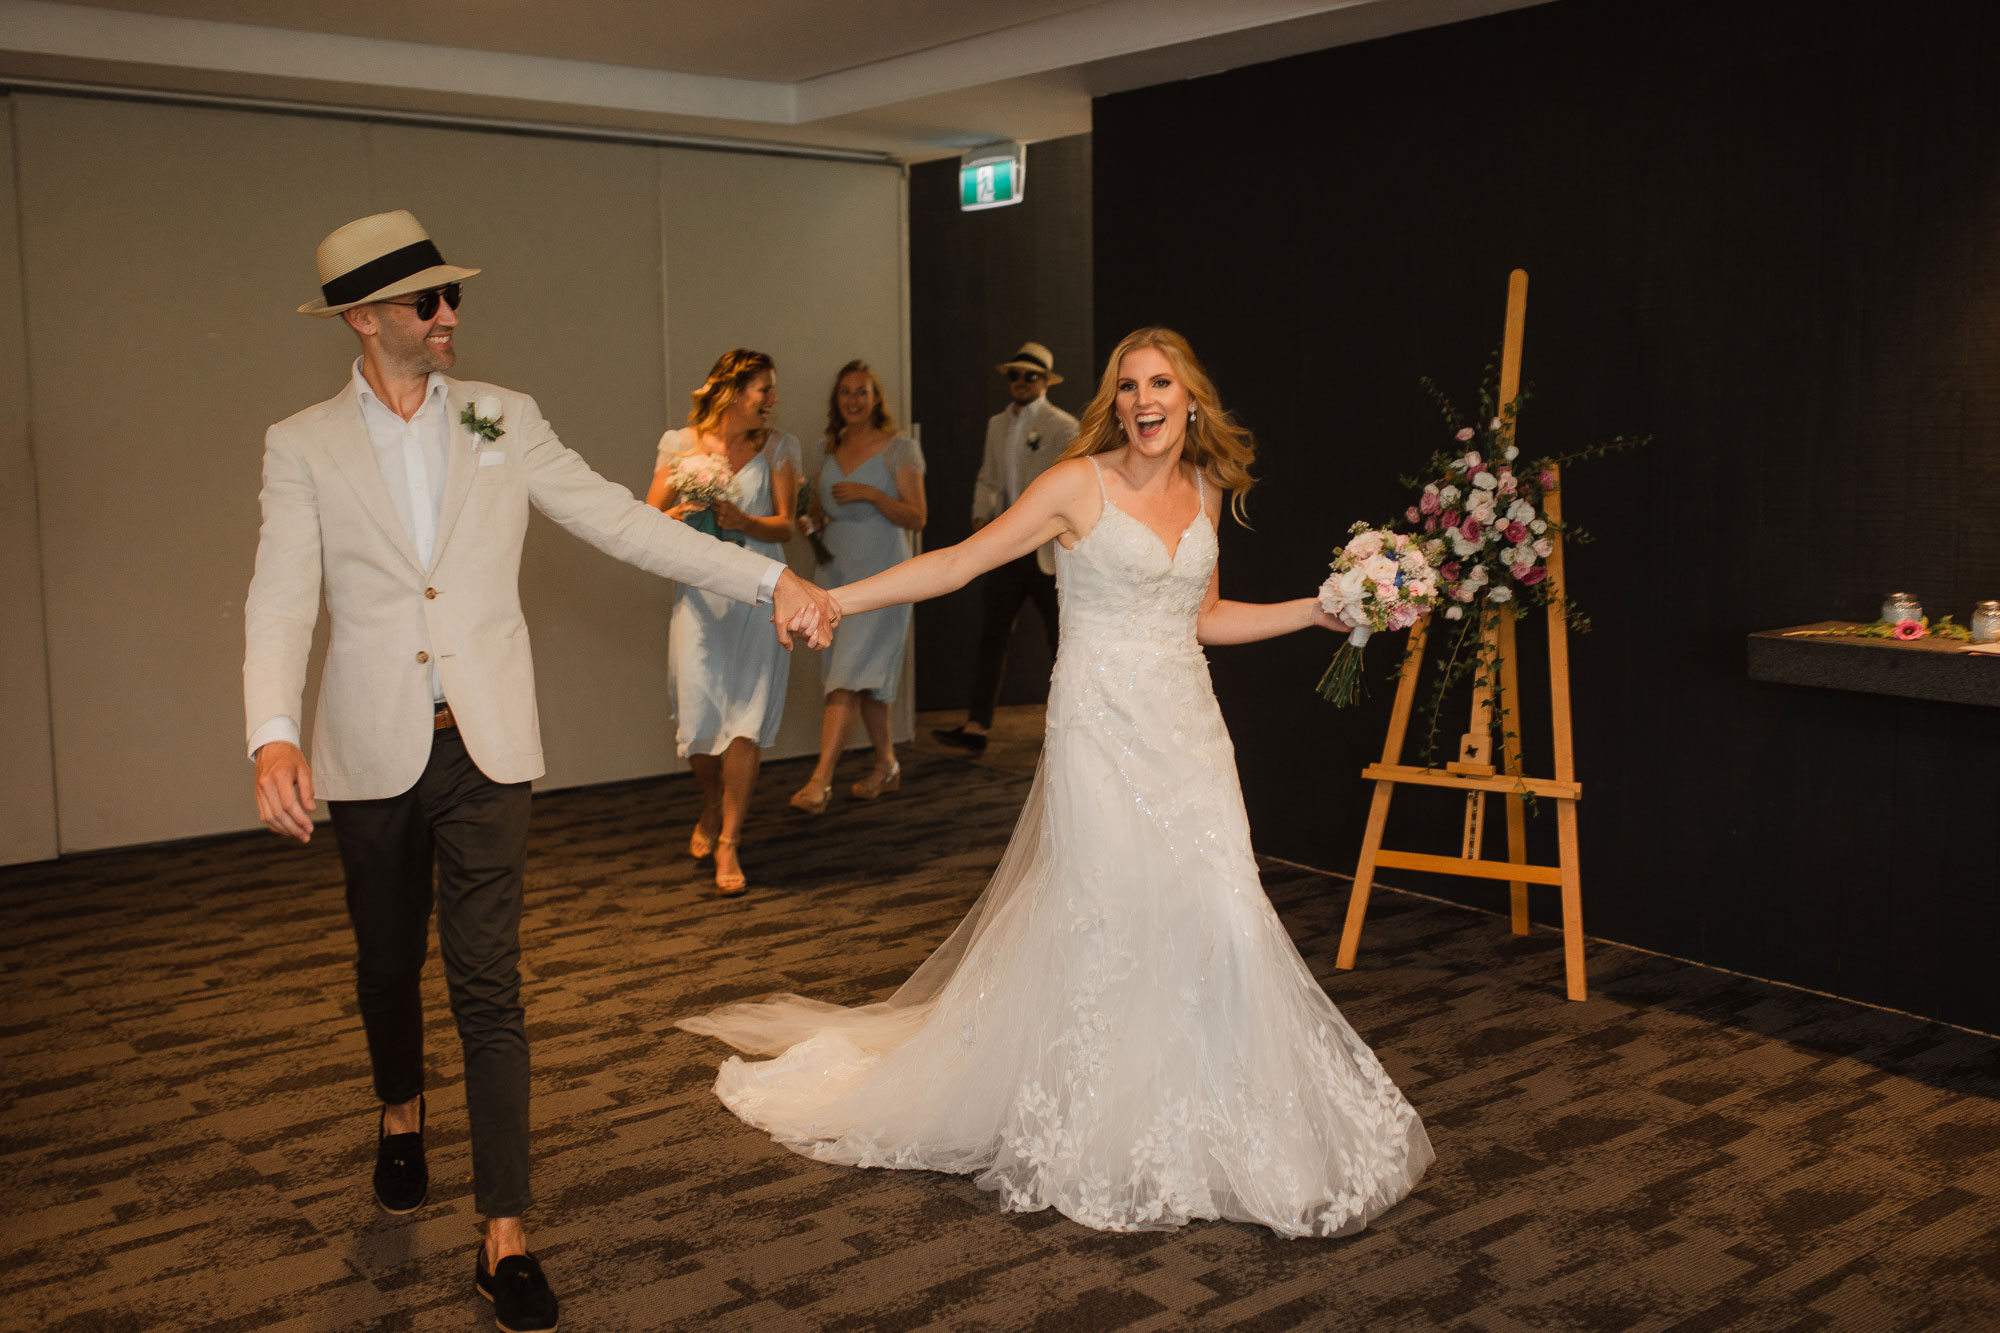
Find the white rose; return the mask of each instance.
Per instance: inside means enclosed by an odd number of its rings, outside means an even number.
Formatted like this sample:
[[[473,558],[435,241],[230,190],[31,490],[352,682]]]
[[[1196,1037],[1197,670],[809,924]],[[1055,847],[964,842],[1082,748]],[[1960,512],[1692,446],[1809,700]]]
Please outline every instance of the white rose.
[[[1465,576],[1464,582],[1475,588],[1483,586],[1490,580],[1490,574],[1487,566],[1482,564],[1473,567],[1470,573]]]
[[[1487,595],[1489,601],[1499,603],[1511,600],[1512,596],[1511,590],[1503,585],[1493,587]]]
[[[478,398],[474,405],[474,414],[484,421],[498,421],[503,415],[502,405],[497,396],[486,395]]]
[[[1501,430],[1503,426],[1503,422],[1501,416],[1495,416],[1491,421],[1489,429],[1493,431],[1497,431]]]
[[[1547,557],[1552,552],[1552,542],[1544,536],[1533,543],[1532,548],[1538,557]]]
[[[1498,485],[1497,479],[1493,473],[1489,471],[1478,474],[1472,481],[1473,486],[1483,491],[1493,491]]]
[[[1525,500],[1516,499],[1509,507],[1507,511],[1507,517],[1512,521],[1526,522],[1535,517],[1535,511],[1532,505]]]
[[[1449,531],[1449,539],[1454,555],[1463,558],[1472,554],[1480,548],[1480,542],[1467,540],[1458,528],[1454,528]]]
[[[1349,605],[1357,605],[1363,600],[1366,589],[1370,586],[1371,581],[1360,568],[1356,567],[1342,572],[1338,577],[1338,589],[1341,600]]]
[[[1393,584],[1397,571],[1396,561],[1386,555],[1376,554],[1360,561],[1357,568],[1366,575],[1369,581],[1378,584],[1388,583]]]
[[[1446,608],[1444,612],[1445,618],[1449,620],[1457,620],[1462,619],[1463,613],[1463,607],[1455,604]]]
[[[1544,533],[1547,529],[1547,524],[1545,520],[1536,518],[1529,522],[1529,526],[1532,532],[1539,534]]]
[[[1516,458],[1519,452],[1517,446],[1509,445],[1504,452],[1504,459],[1510,462]]]
[[[1446,485],[1439,493],[1440,502],[1447,508],[1454,506],[1461,496],[1461,492],[1459,488],[1453,485]]]
[[[1516,551],[1512,548],[1502,549],[1500,555],[1500,559],[1503,564],[1510,566],[1516,562]]]
[[[1367,531],[1356,536],[1349,541],[1344,549],[1347,554],[1357,560],[1362,560],[1376,555],[1381,551],[1383,544],[1383,535],[1377,531]]]

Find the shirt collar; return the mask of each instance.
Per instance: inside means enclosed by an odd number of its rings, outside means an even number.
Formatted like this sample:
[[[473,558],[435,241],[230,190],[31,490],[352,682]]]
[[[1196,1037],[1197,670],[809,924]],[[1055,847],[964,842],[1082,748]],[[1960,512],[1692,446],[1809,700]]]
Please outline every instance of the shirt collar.
[[[364,358],[357,356],[351,367],[351,380],[363,405],[372,404],[397,416],[387,404],[382,402],[367,380],[363,371]],[[424,407],[419,408],[419,414],[426,410],[433,399],[448,392],[448,383],[440,372],[433,372],[427,377]]]

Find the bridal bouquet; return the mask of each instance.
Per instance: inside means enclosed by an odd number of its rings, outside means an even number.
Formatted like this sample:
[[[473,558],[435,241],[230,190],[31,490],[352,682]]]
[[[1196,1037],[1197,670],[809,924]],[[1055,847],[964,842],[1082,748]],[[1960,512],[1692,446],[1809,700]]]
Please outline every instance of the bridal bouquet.
[[[718,529],[711,506],[721,500],[737,501],[736,479],[725,458],[720,455],[696,451],[680,454],[674,465],[671,485],[681,502],[702,506],[685,519],[690,527],[725,541],[740,545],[745,544],[742,534],[734,531]]]
[[[1354,627],[1319,683],[1319,693],[1338,707],[1354,703],[1361,691],[1362,651],[1374,631],[1405,631],[1438,604],[1440,573],[1435,563],[1446,545],[1440,538],[1370,528],[1363,522],[1350,529],[1351,538],[1337,554],[1317,597],[1321,608]]]

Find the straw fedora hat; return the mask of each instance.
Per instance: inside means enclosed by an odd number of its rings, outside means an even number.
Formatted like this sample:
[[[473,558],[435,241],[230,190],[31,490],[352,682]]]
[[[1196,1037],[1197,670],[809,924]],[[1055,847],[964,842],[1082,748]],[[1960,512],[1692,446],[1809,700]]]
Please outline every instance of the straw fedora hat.
[[[1036,371],[1043,374],[1048,385],[1052,386],[1063,382],[1063,377],[1053,371],[1053,358],[1048,349],[1038,342],[1030,341],[1024,343],[1012,359],[999,364],[996,368],[1002,375],[1010,368]]]
[[[332,231],[318,246],[316,257],[322,296],[298,307],[300,313],[324,318],[361,304],[429,290],[477,274],[481,270],[447,265],[426,231],[410,211],[397,210],[361,218]]]

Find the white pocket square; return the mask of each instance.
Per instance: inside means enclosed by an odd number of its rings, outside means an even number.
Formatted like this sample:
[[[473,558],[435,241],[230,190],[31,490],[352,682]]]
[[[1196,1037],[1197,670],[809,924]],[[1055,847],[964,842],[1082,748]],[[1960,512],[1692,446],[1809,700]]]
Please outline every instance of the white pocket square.
[[[478,459],[480,468],[503,465],[506,460],[506,451],[498,451],[488,450],[479,452]]]

